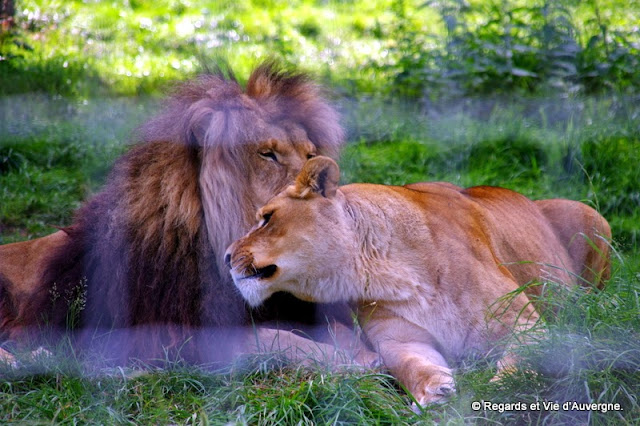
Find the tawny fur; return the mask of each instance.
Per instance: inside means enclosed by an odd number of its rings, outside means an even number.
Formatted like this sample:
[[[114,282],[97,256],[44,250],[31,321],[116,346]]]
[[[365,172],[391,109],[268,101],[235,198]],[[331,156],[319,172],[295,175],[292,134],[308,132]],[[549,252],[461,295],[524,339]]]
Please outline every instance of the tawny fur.
[[[118,357],[163,358],[166,347],[181,351],[180,356],[195,360],[203,359],[191,337],[196,329],[241,326],[263,321],[284,320],[314,322],[316,309],[285,294],[265,308],[250,312],[231,281],[221,259],[227,246],[251,227],[255,210],[295,178],[305,161],[316,154],[336,156],[344,137],[335,112],[322,97],[319,88],[303,75],[282,71],[270,63],[255,69],[244,89],[229,73],[214,73],[182,85],[167,102],[163,112],[139,129],[139,143],[117,161],[103,189],[76,212],[72,225],[50,236],[37,240],[0,246],[0,336],[22,342],[28,337],[41,338],[43,329],[54,332],[71,328],[90,331],[76,334],[80,340],[93,339],[95,328],[140,330],[126,337],[126,348],[118,348]],[[207,347],[216,353],[225,342],[213,341]],[[217,358],[215,354],[204,354],[204,359]]]
[[[338,188],[339,169],[336,163],[328,158],[317,157],[307,162],[296,181],[258,211],[259,224],[245,236],[230,246],[226,254],[235,283],[249,303],[256,307],[278,291],[287,291],[304,300],[319,302],[357,302],[360,322],[366,335],[389,369],[421,404],[436,402],[455,390],[449,362],[476,353],[503,352],[498,364],[499,372],[513,367],[516,360],[509,339],[513,332],[531,329],[539,318],[539,303],[530,303],[540,294],[544,283],[572,286],[579,284],[600,286],[608,273],[610,229],[605,219],[587,205],[567,200],[549,200],[533,202],[522,195],[506,189],[482,186],[464,189],[447,183],[418,183],[403,187],[366,184],[353,184]]]

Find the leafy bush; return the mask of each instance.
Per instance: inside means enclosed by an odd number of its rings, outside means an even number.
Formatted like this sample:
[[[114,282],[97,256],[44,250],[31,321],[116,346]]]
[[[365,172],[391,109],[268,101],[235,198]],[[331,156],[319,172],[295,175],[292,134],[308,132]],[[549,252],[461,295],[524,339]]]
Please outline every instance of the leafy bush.
[[[630,139],[620,135],[615,135],[596,140],[589,140],[581,145],[582,162],[586,172],[601,197],[600,208],[605,214],[612,214],[627,215],[635,213],[640,209],[640,165],[640,139]]]
[[[393,76],[393,87],[397,93],[414,97],[434,97],[496,93],[560,91],[571,94],[580,91],[591,93],[606,89],[625,90],[637,90],[640,86],[638,31],[633,28],[610,31],[608,22],[602,17],[595,1],[592,10],[593,18],[578,26],[574,17],[575,2],[568,0],[553,1],[547,0],[526,4],[513,0],[481,2],[468,2],[464,0],[427,1],[421,5],[438,11],[444,31],[425,30],[409,19],[404,1],[400,0],[396,2],[397,17],[390,31],[390,38],[398,40],[391,48],[391,59],[378,65]],[[597,25],[586,25],[594,21]]]

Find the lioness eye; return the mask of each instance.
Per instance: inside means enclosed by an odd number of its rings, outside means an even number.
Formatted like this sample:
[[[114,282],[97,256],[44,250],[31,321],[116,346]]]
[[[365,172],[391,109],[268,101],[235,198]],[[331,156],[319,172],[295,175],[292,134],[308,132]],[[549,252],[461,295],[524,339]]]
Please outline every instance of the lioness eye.
[[[309,159],[316,157],[316,154],[314,153],[309,153],[306,158]]]
[[[261,227],[265,226],[269,221],[271,218],[273,213],[271,212],[269,213],[267,213],[262,216],[262,219],[259,225]]]
[[[277,164],[278,160],[276,154],[272,151],[261,151],[257,153],[262,157],[276,162]]]

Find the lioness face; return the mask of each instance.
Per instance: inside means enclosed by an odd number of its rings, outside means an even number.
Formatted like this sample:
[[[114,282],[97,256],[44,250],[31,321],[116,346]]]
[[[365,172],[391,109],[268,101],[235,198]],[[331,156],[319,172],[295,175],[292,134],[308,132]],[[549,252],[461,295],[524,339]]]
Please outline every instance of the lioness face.
[[[231,245],[226,252],[225,261],[230,268],[233,280],[247,302],[253,306],[258,306],[274,293],[280,291],[286,291],[303,300],[323,302],[322,289],[327,290],[326,282],[331,280],[332,270],[341,260],[344,240],[337,222],[341,221],[340,207],[334,198],[311,190],[299,182],[309,167],[305,166],[294,185],[288,187],[258,210],[257,217],[258,223],[248,234]],[[335,162],[327,158],[318,157],[318,160]]]

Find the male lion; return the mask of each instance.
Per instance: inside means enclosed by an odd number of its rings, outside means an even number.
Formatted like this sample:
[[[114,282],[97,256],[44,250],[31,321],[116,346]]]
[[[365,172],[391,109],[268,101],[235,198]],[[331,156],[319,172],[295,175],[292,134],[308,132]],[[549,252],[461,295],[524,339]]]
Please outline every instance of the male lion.
[[[216,359],[225,346],[220,340],[235,335],[221,332],[199,339],[209,344],[204,351],[195,341],[196,332],[212,328],[229,331],[232,327],[277,320],[313,323],[316,319],[315,307],[283,294],[263,309],[251,311],[236,290],[222,261],[226,247],[251,227],[255,210],[293,180],[306,160],[318,154],[335,156],[344,138],[336,113],[321,96],[318,87],[302,74],[286,72],[269,63],[259,66],[251,75],[244,89],[229,73],[213,73],[181,86],[161,114],[141,128],[141,141],[117,161],[103,189],[76,212],[72,225],[44,238],[0,247],[0,338],[24,342],[27,337],[41,337],[43,331],[58,331],[69,327],[89,331],[79,338],[89,341],[100,335],[95,329],[128,330],[120,339],[103,343],[120,358],[138,357],[148,360],[164,356],[167,348],[192,361]]]
[[[359,319],[366,336],[391,372],[415,397],[420,404],[437,401],[455,390],[451,372],[446,359],[457,359],[474,352],[486,353],[513,331],[529,329],[538,319],[538,314],[527,295],[516,290],[527,283],[550,281],[574,285],[583,271],[589,271],[589,276],[604,276],[608,266],[609,225],[603,217],[586,205],[566,200],[542,202],[542,207],[516,192],[496,187],[476,187],[464,189],[446,183],[420,183],[403,187],[366,184],[352,184],[338,188],[339,170],[335,161],[325,157],[316,157],[307,162],[295,182],[257,211],[258,225],[245,236],[231,245],[225,258],[237,287],[252,306],[258,306],[277,291],[288,291],[302,300],[320,302],[357,301]],[[506,346],[498,363],[499,371],[513,366],[515,359]],[[569,229],[580,230],[590,241],[577,234],[572,242],[566,238]],[[561,210],[571,214],[560,219]],[[541,286],[528,286],[534,292]],[[554,224],[546,215],[554,216]]]

